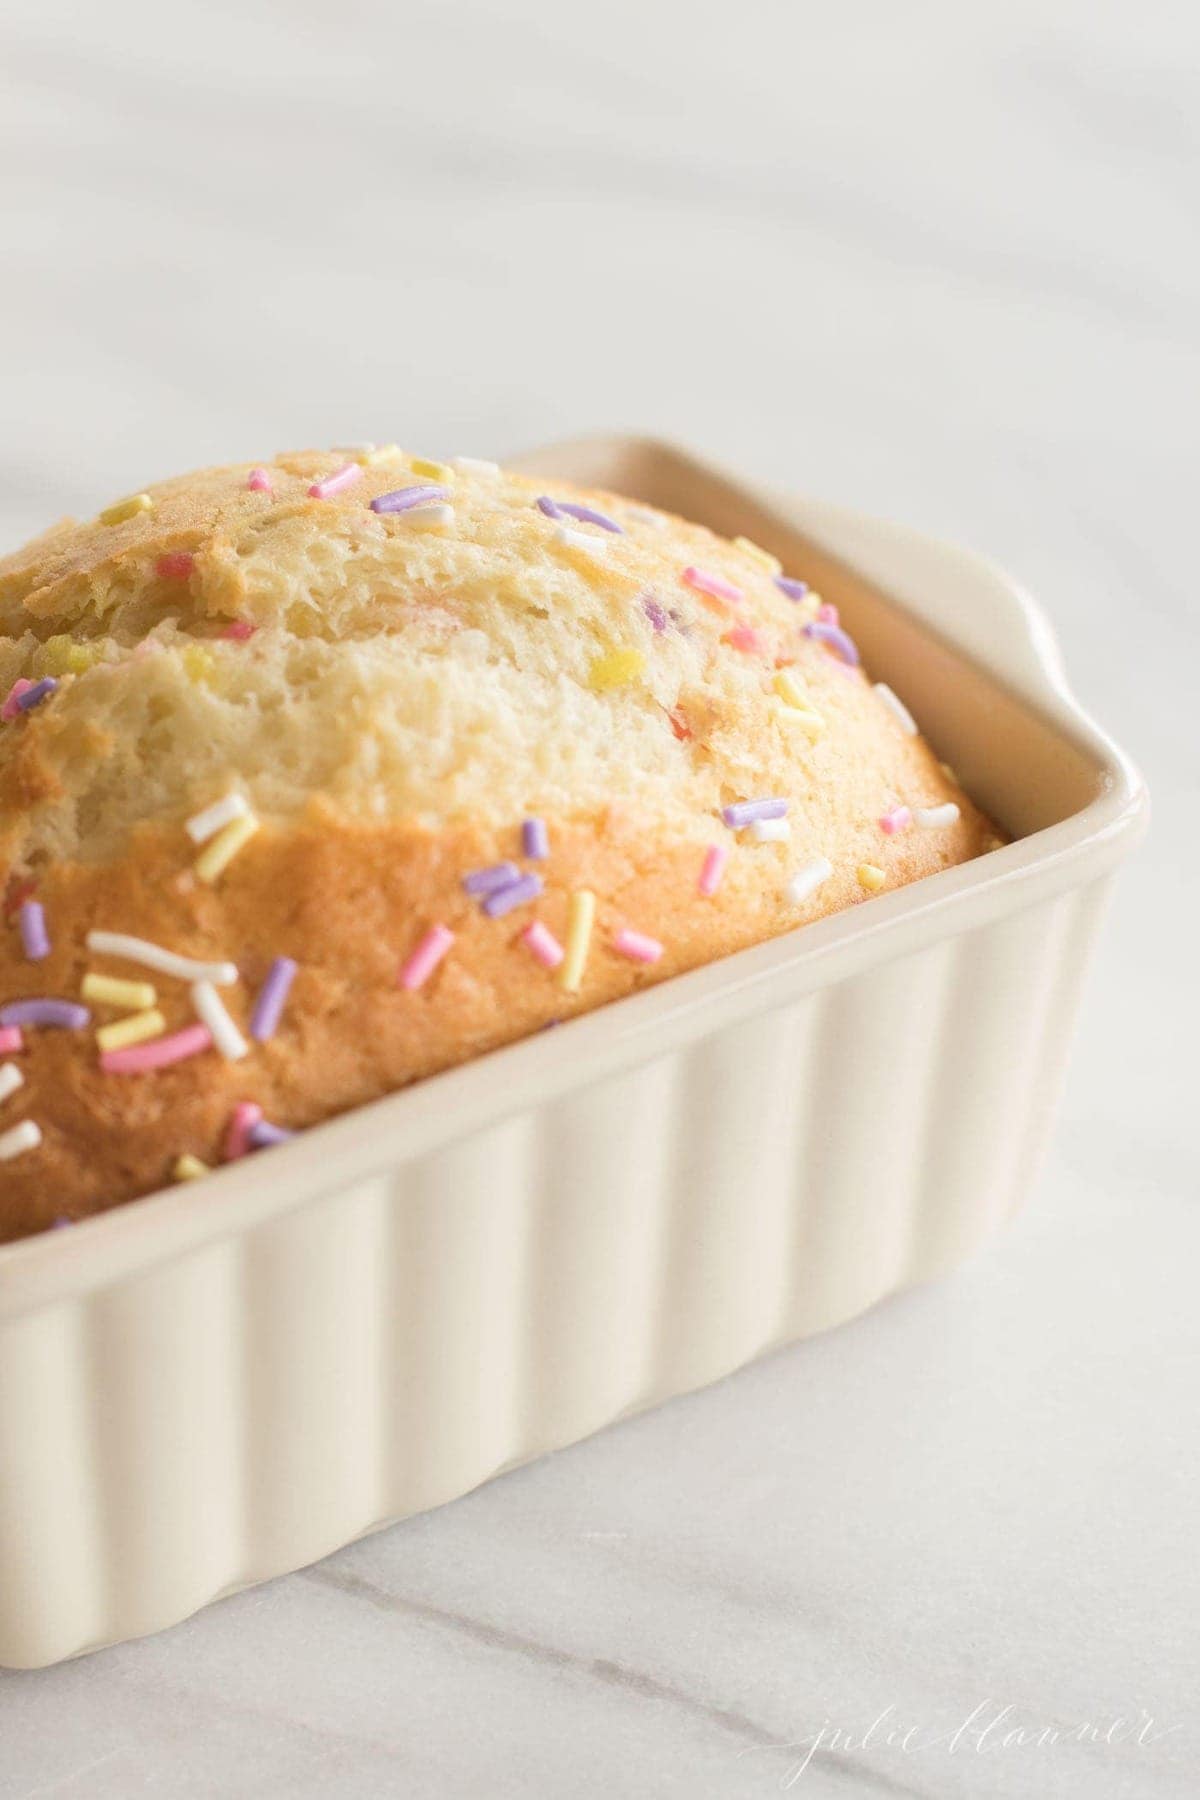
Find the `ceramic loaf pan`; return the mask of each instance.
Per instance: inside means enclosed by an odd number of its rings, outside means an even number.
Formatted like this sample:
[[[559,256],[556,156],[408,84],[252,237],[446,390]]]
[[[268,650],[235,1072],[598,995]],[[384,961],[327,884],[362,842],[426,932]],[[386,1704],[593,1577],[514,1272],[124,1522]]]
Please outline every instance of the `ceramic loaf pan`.
[[[453,1498],[495,1473],[729,1372],[772,1347],[846,1320],[891,1292],[951,1269],[1022,1201],[1057,1092],[1081,981],[1112,869],[1137,837],[1146,805],[1136,773],[1069,695],[1047,624],[1008,577],[969,554],[843,510],[756,493],[659,444],[620,439],[570,443],[527,458],[529,467],[617,489],[762,543],[839,605],[873,675],[889,680],[966,786],[1017,840],[1005,848],[684,976],[404,1091],[211,1178],[0,1250],[0,1664],[33,1667],[169,1625],[215,1597],[309,1562],[379,1525]]]

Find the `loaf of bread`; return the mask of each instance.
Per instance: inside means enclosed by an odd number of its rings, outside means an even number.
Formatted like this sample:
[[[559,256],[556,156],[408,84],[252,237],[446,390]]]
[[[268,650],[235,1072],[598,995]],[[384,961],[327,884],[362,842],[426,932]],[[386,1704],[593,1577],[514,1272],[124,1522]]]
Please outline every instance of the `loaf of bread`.
[[[161,483],[83,523],[64,521],[0,565],[0,1240],[39,1230],[150,1192],[570,1016],[979,854],[997,840],[888,689],[872,684],[833,608],[760,549],[613,496],[511,474],[483,462],[429,463],[392,448],[280,455],[269,466],[231,465]]]

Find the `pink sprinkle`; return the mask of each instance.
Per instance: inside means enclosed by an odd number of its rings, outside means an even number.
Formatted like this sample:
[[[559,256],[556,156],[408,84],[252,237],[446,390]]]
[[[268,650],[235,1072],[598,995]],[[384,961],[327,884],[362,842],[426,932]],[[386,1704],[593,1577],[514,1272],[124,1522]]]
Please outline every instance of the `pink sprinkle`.
[[[208,1027],[195,1023],[175,1033],[135,1045],[101,1053],[100,1066],[106,1073],[138,1073],[162,1068],[201,1053],[211,1047],[212,1040]]]
[[[154,570],[160,578],[168,580],[186,580],[190,577],[194,563],[194,556],[190,553],[179,552],[165,554],[157,559]]]
[[[270,475],[267,470],[261,467],[256,467],[251,472],[247,481],[247,486],[249,490],[273,494],[273,487]]]
[[[708,847],[704,856],[697,884],[698,891],[702,896],[711,897],[716,891],[720,883],[729,855],[728,848],[722,845],[714,844]]]
[[[563,961],[565,953],[561,945],[545,925],[539,921],[534,921],[521,934],[521,938],[537,961],[546,969],[554,969]]]
[[[760,653],[766,650],[765,642],[758,631],[748,626],[740,625],[734,627],[724,635],[724,641],[737,650],[749,653]]]
[[[893,835],[908,828],[912,822],[912,811],[906,806],[898,805],[889,809],[879,820],[880,827],[887,835]]]
[[[34,683],[26,678],[18,678],[12,687],[0,710],[0,720],[9,721],[18,716],[20,710],[18,703],[22,695],[32,690]]]
[[[332,497],[344,491],[362,478],[363,471],[362,466],[354,462],[349,462],[329,476],[310,485],[308,489],[309,497],[322,499]]]
[[[837,605],[833,603],[825,602],[818,607],[816,617],[819,622],[831,624],[836,626],[840,623]]]
[[[23,1049],[23,1035],[20,1027],[0,1027],[0,1055],[18,1052]]]
[[[650,964],[658,961],[663,954],[663,944],[647,935],[624,927],[613,937],[613,948],[631,960],[644,964]]]
[[[445,956],[454,941],[454,933],[441,923],[431,927],[402,966],[398,978],[400,986],[409,991],[420,988]]]
[[[742,590],[722,577],[702,570],[694,566],[688,566],[683,570],[682,577],[683,582],[708,597],[729,604],[740,604],[743,599]]]
[[[244,642],[249,640],[254,634],[257,628],[247,620],[233,620],[218,635],[223,639]]]
[[[229,1162],[244,1157],[250,1149],[249,1134],[253,1127],[261,1123],[263,1117],[262,1108],[257,1103],[243,1101],[235,1104],[227,1126],[222,1150],[223,1160]]]

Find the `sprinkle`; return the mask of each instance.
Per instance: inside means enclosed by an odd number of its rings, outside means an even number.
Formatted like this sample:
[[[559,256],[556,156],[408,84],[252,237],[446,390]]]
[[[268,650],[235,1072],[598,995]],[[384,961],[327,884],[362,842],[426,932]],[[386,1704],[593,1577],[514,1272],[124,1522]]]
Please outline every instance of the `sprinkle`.
[[[26,899],[20,907],[19,916],[20,933],[26,958],[31,961],[41,961],[50,954],[51,947],[45,923],[44,907],[35,899]]]
[[[872,892],[877,892],[882,889],[886,881],[885,872],[877,866],[867,863],[863,863],[858,866],[856,873],[859,884],[865,889]]]
[[[252,491],[268,493],[273,494],[273,485],[270,475],[266,469],[261,467],[255,467],[251,471],[247,481],[247,488]]]
[[[545,860],[550,854],[548,831],[544,820],[539,817],[532,816],[525,819],[522,825],[522,851],[525,857],[532,860]]]
[[[730,829],[739,830],[757,819],[777,819],[786,815],[789,803],[785,798],[768,797],[734,803],[722,809],[722,818]]]
[[[166,1030],[166,1021],[161,1011],[156,1008],[150,1008],[99,1028],[96,1033],[97,1044],[101,1052],[116,1051],[161,1036]]]
[[[454,933],[441,923],[431,927],[421,939],[401,968],[398,979],[401,987],[409,991],[419,989],[434,971],[454,942]]]
[[[628,928],[623,928],[615,934],[612,943],[613,949],[631,960],[645,964],[657,962],[663,954],[663,944],[647,935]]]
[[[960,785],[955,770],[949,763],[943,761],[938,763],[939,768],[948,781],[956,785]]]
[[[559,523],[556,528],[555,535],[556,541],[567,546],[581,550],[594,557],[599,557],[607,552],[608,543],[606,538],[590,533],[585,533]]]
[[[796,579],[779,574],[774,577],[776,586],[790,601],[797,602],[803,600],[808,593],[808,584],[802,580]]]
[[[411,510],[406,516],[406,523],[411,531],[421,530],[452,525],[455,518],[454,508],[450,504],[435,503]]]
[[[693,739],[694,735],[683,714],[678,710],[664,709],[672,729],[673,734],[678,741],[685,742]]]
[[[362,466],[352,460],[330,475],[312,483],[307,490],[310,498],[323,499],[333,497],[349,488],[362,478]]]
[[[292,983],[297,972],[297,962],[285,956],[277,956],[273,961],[256,999],[249,1024],[250,1035],[256,1042],[265,1042],[272,1038],[277,1030]]]
[[[777,558],[746,537],[738,535],[733,541],[735,546],[741,550],[747,557],[756,562],[776,578],[780,576],[782,566]]]
[[[706,848],[697,882],[698,892],[705,897],[711,897],[716,891],[720,883],[729,854],[728,849],[724,846],[713,844]]]
[[[766,649],[766,642],[758,631],[748,625],[737,625],[724,635],[723,641],[739,651],[749,653],[763,653]]]
[[[373,467],[385,462],[398,459],[401,454],[398,444],[392,443],[380,446],[366,444],[353,451],[354,459],[364,467]]]
[[[579,889],[572,893],[569,901],[567,943],[560,976],[561,986],[569,993],[578,993],[587,959],[595,912],[595,894],[588,889]]]
[[[890,808],[879,819],[880,828],[888,835],[894,835],[905,830],[911,825],[913,816],[909,808],[903,805],[897,805]]]
[[[99,522],[107,526],[116,525],[152,509],[154,503],[150,495],[144,491],[113,504],[99,514]]]
[[[751,822],[747,829],[746,834],[748,840],[755,843],[774,842],[785,842],[791,839],[791,826],[787,819],[758,819]]]
[[[913,816],[918,827],[922,829],[933,829],[953,825],[960,818],[960,809],[955,802],[948,802],[939,806],[915,809]]]
[[[194,873],[205,883],[214,883],[223,871],[259,828],[259,821],[251,815],[235,818],[211,838],[193,865]]]
[[[166,580],[186,580],[190,577],[194,564],[194,555],[186,552],[176,552],[162,555],[156,561],[154,567],[157,577]]]
[[[237,793],[230,793],[194,815],[186,821],[185,828],[192,841],[198,845],[205,843],[219,831],[235,819],[250,816],[250,808],[243,796]]]
[[[606,692],[620,687],[642,675],[645,669],[645,658],[640,652],[633,650],[613,650],[595,659],[590,666],[587,685],[595,692]]]
[[[874,691],[880,700],[892,714],[903,731],[908,735],[917,735],[918,728],[911,714],[887,683],[874,683]]]
[[[186,677],[192,682],[198,685],[205,685],[210,682],[214,672],[214,661],[212,652],[199,643],[189,643],[183,649],[181,659]]]
[[[411,461],[410,465],[413,472],[426,477],[436,482],[449,482],[453,480],[453,471],[448,465],[434,460],[414,457]]]
[[[681,579],[688,586],[709,598],[728,604],[740,604],[744,597],[741,589],[721,576],[702,570],[694,566],[684,567]]]
[[[190,1153],[184,1153],[177,1158],[172,1170],[173,1179],[178,1182],[190,1181],[211,1173],[209,1165]]]
[[[204,962],[178,955],[147,940],[125,934],[94,930],[88,933],[86,941],[88,948],[97,954],[108,955],[141,964],[169,976],[188,981],[209,980],[218,986],[232,985],[238,978],[237,966],[228,962]]]
[[[451,459],[453,467],[461,471],[492,477],[498,476],[501,472],[500,465],[493,461],[465,456],[456,456]]]
[[[34,1121],[27,1119],[0,1135],[0,1162],[12,1160],[18,1155],[39,1146],[42,1140],[40,1128]]]
[[[285,1128],[265,1120],[260,1120],[249,1128],[247,1135],[247,1142],[250,1149],[257,1151],[279,1146],[293,1139],[298,1134]]]
[[[820,856],[799,869],[790,879],[784,889],[784,899],[793,906],[802,905],[833,873],[832,866],[826,858]]]
[[[776,692],[789,708],[793,723],[799,725],[813,741],[823,735],[825,727],[824,718],[812,705],[806,690],[787,669],[777,671],[773,684]]]
[[[581,522],[593,524],[608,532],[622,535],[622,527],[609,516],[585,505],[568,501],[557,501],[546,495],[538,497],[536,504],[547,516],[557,519],[563,516],[571,517]]]
[[[215,1046],[224,1059],[231,1062],[240,1060],[248,1054],[249,1046],[233,1020],[213,985],[206,981],[199,981],[191,987],[192,1004],[200,1021],[208,1030]]]
[[[462,880],[462,886],[467,893],[476,897],[482,897],[510,885],[520,878],[520,871],[514,862],[507,861],[470,872]]]
[[[656,634],[667,630],[668,616],[660,604],[653,596],[648,595],[642,598],[642,608]]]
[[[236,619],[225,626],[218,635],[223,640],[246,642],[255,635],[257,627],[248,620]]]
[[[450,490],[446,487],[425,483],[394,490],[375,497],[370,503],[370,509],[379,515],[405,512],[424,507],[438,505],[450,499]]]
[[[537,961],[546,969],[554,969],[562,963],[565,953],[558,941],[541,921],[533,921],[521,934],[521,938]]]
[[[172,1034],[136,1045],[103,1053],[100,1058],[100,1066],[105,1073],[133,1074],[157,1070],[204,1052],[212,1046],[212,1038],[207,1026],[194,1024]]]
[[[35,997],[11,1002],[0,1008],[0,1026],[38,1026],[80,1031],[87,1026],[91,1017],[90,1011],[80,1004],[55,998]]]
[[[235,1104],[227,1126],[222,1149],[223,1160],[227,1162],[238,1160],[247,1154],[249,1147],[248,1139],[250,1130],[263,1120],[262,1108],[254,1102],[243,1101]]]
[[[24,713],[31,710],[56,691],[60,684],[56,678],[48,676],[28,686],[16,697],[15,704],[17,713]]]
[[[541,876],[531,870],[517,880],[492,892],[483,900],[482,909],[489,917],[496,918],[502,917],[515,908],[537,898],[543,890],[543,882]]]
[[[625,515],[636,522],[659,530],[667,525],[667,518],[660,512],[647,506],[629,503],[625,508]]]
[[[19,1028],[15,1026],[0,1027],[0,1054],[9,1054],[19,1052],[24,1048],[23,1034]]]
[[[0,1064],[0,1102],[5,1101],[23,1085],[24,1077],[20,1069],[14,1063],[9,1063]]]
[[[839,626],[819,620],[814,620],[803,626],[804,636],[823,642],[849,666],[856,666],[860,660],[859,653],[851,638]]]
[[[156,990],[152,983],[125,980],[89,971],[80,988],[84,1000],[103,1005],[108,1005],[131,1011],[138,1011],[155,1006],[157,998]]]
[[[838,607],[834,603],[822,602],[817,606],[816,617],[817,622],[836,625],[840,623]]]
[[[34,683],[26,678],[17,678],[0,708],[0,720],[9,721],[18,716],[20,699],[28,692],[32,690]]]

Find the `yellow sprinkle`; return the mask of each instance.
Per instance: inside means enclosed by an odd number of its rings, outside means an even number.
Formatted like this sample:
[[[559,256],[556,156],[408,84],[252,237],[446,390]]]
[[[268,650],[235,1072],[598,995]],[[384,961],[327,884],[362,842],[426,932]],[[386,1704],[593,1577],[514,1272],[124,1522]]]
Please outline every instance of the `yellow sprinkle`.
[[[118,524],[152,509],[154,502],[147,493],[141,492],[116,503],[99,513],[99,522],[109,526]]]
[[[176,1181],[183,1182],[199,1178],[211,1172],[209,1165],[190,1153],[184,1153],[177,1159],[172,1171],[173,1177]]]
[[[259,821],[252,814],[234,819],[209,841],[193,865],[195,874],[206,883],[213,883],[241,849],[259,828]]]
[[[875,865],[864,863],[858,866],[857,872],[857,880],[862,887],[872,892],[876,892],[883,888],[886,882],[886,877],[884,871]]]
[[[452,482],[456,472],[447,465],[430,459],[412,457],[410,465],[413,472],[439,482]]]
[[[41,649],[38,666],[47,674],[60,675],[70,673],[83,673],[97,661],[101,653],[96,649],[76,642],[65,634],[55,634],[46,640]]]
[[[569,993],[578,993],[587,959],[595,912],[595,894],[589,890],[579,889],[570,895],[566,951],[560,973],[561,986]]]
[[[397,459],[401,454],[399,446],[393,443],[361,451],[354,455],[353,460],[365,467],[372,467],[376,465]]]
[[[635,679],[643,673],[645,668],[645,658],[640,652],[633,650],[614,650],[594,660],[589,670],[588,685],[593,691],[603,692],[620,687]]]
[[[152,1009],[137,1013],[99,1028],[96,1033],[96,1040],[100,1050],[106,1052],[137,1044],[163,1034],[166,1028],[164,1016],[158,1009]]]
[[[777,575],[782,572],[782,564],[777,558],[744,536],[738,536],[733,539],[735,547],[739,548],[744,554],[762,566],[772,575]]]
[[[939,767],[946,779],[958,786],[958,779],[952,766],[945,762],[940,762]]]
[[[215,665],[212,653],[200,645],[192,643],[184,648],[181,658],[185,673],[190,681],[198,685],[211,685],[215,671]]]
[[[819,594],[810,590],[797,605],[797,616],[800,623],[808,623],[815,619],[820,608],[823,603]]]
[[[825,724],[823,716],[812,706],[810,698],[802,684],[790,671],[783,669],[776,673],[773,684],[776,692],[793,713],[792,722],[798,725],[814,741],[824,734]]]
[[[154,1006],[156,1002],[156,990],[153,984],[111,977],[90,971],[85,977],[81,989],[82,998],[95,1003],[114,1006],[131,1011],[140,1011]]]

